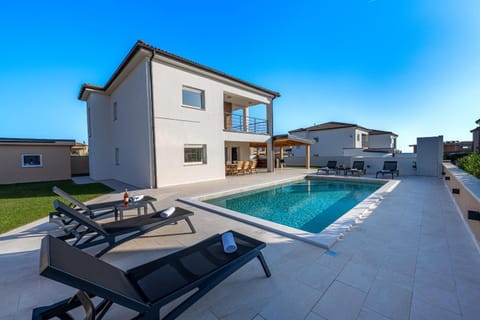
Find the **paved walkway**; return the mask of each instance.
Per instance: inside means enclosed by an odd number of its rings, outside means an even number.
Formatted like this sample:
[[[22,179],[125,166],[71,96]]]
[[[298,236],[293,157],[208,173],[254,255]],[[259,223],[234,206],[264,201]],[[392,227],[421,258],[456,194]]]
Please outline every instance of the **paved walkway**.
[[[182,315],[180,319],[253,319],[257,320],[298,319],[480,319],[480,255],[441,179],[420,177],[400,177],[401,183],[367,216],[355,226],[329,251],[300,241],[287,238],[196,208],[189,208],[196,213],[192,220],[198,230],[197,234],[189,234],[185,223],[164,227],[116,248],[102,258],[122,268],[126,269],[194,243],[212,234],[234,229],[267,242],[264,254],[272,272],[272,278],[265,278],[258,261],[252,261],[200,300]],[[38,224],[26,230],[0,236],[0,320],[30,318],[33,307],[52,303],[72,293],[72,289],[38,276],[38,250],[40,238],[53,226],[46,224]],[[302,170],[284,170],[275,174],[260,174],[242,177],[230,177],[225,180],[152,190],[136,190],[135,194],[149,194],[158,198],[157,209],[168,207],[179,197],[192,196],[290,177],[306,172]],[[106,319],[129,319],[133,313],[116,305]],[[111,194],[96,200],[118,198],[121,194]]]

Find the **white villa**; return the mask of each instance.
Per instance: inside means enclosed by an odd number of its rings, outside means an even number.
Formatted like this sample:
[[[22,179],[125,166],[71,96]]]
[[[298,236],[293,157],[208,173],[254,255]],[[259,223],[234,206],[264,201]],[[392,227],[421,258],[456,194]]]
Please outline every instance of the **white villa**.
[[[103,87],[84,83],[79,94],[79,99],[87,102],[87,109],[90,163],[90,177],[96,180],[114,179],[143,188],[151,188],[225,178],[225,161],[249,160],[251,145],[265,145],[267,152],[267,170],[273,171],[273,100],[281,94],[245,81],[138,41]],[[254,106],[263,109],[265,116],[260,118],[249,117],[249,109]]]
[[[377,156],[380,154],[391,153],[395,151],[396,147],[396,140],[398,135],[390,131],[372,130],[355,124],[336,122],[328,122],[305,128],[301,128],[294,130],[288,132],[302,138],[313,140],[314,144],[310,146],[310,150],[311,164],[318,165],[323,161],[326,163],[326,159],[334,160],[338,158],[357,156]],[[294,157],[305,157],[306,150],[304,146],[298,146],[293,148],[292,153]]]

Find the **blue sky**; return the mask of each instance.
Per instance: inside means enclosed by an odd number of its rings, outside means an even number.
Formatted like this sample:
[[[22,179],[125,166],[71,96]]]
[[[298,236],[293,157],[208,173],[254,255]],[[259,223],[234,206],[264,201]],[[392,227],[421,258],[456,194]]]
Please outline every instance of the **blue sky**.
[[[275,134],[328,121],[350,122],[370,128],[393,131],[399,135],[399,147],[405,152],[411,150],[408,145],[416,142],[416,137],[443,135],[446,140],[471,140],[471,131],[480,117],[480,2],[476,0],[406,0],[224,1],[86,1],[69,3],[52,1],[11,3],[2,4],[0,15],[0,137],[59,138],[87,141],[85,104],[76,98],[82,82],[104,85],[136,40],[141,39],[155,46],[281,93],[282,97],[275,100]]]

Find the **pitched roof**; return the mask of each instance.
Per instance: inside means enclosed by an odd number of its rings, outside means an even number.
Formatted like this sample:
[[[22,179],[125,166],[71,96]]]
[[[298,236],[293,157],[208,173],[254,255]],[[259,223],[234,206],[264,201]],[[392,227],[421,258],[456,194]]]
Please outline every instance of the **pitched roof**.
[[[398,135],[390,131],[387,131],[379,130],[372,129],[369,131],[369,135],[385,135],[383,134],[389,135],[393,135],[397,137],[398,137]]]
[[[148,44],[141,40],[138,40],[110,78],[104,86],[100,86],[86,83],[82,85],[78,96],[78,100],[82,100],[82,97],[86,89],[92,89],[98,91],[106,91],[109,87],[133,58],[137,52],[143,49],[149,51],[152,55],[156,55],[171,59],[178,62],[191,66],[221,77],[237,82],[241,84],[266,93],[273,96],[273,98],[280,97],[280,93],[261,87],[225,73],[174,54]]]
[[[376,135],[389,134],[398,137],[398,135],[392,132],[388,131],[378,130],[372,129],[368,129],[364,127],[360,126],[356,124],[349,123],[335,122],[332,121],[324,123],[317,125],[312,126],[305,128],[301,128],[289,131],[291,133],[303,131],[313,131],[328,130],[348,128],[355,128],[362,129],[368,131],[369,135]]]
[[[312,126],[305,128],[301,128],[290,131],[289,132],[310,131],[328,130],[346,128],[353,127],[367,130],[369,130],[365,128],[357,125],[358,124],[344,123],[340,122],[336,122],[330,121],[332,122],[328,122],[317,125]]]

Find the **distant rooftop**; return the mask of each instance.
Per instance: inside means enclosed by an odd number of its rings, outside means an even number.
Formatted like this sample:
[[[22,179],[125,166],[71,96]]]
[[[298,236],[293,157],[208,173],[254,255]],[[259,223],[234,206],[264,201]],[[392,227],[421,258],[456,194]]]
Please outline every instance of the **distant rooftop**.
[[[1,138],[0,136],[0,144],[13,144],[17,143],[24,144],[68,144],[73,145],[75,144],[75,140],[67,139],[49,139],[27,138]]]
[[[348,128],[353,127],[351,128],[356,128],[366,130],[371,135],[376,135],[389,134],[398,137],[398,135],[390,131],[386,131],[373,129],[369,129],[358,125],[357,124],[338,122],[337,122],[332,121],[320,124],[311,126],[306,128],[299,128],[294,130],[288,131],[291,133],[305,131],[315,131],[328,130]]]

